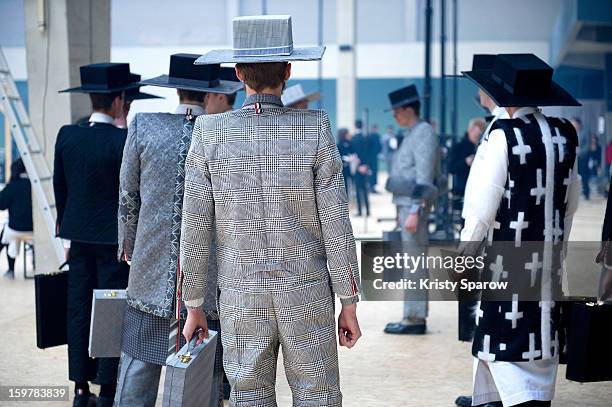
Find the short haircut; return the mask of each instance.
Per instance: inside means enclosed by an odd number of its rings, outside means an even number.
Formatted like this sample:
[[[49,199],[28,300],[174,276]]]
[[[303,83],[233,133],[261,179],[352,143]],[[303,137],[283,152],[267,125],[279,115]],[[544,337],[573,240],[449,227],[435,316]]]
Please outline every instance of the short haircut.
[[[361,119],[357,119],[356,121],[355,119],[355,127],[358,129],[362,129],[363,125],[363,123]]]
[[[227,99],[228,105],[232,106],[232,108],[234,104],[237,96],[237,92],[236,92],[229,94],[225,94],[225,95]]]
[[[90,93],[89,95],[92,105],[92,109],[95,111],[107,111],[111,109],[112,104],[116,97],[121,97],[123,92],[111,92],[109,93]]]
[[[420,114],[420,109],[421,105],[420,101],[416,101],[402,106],[404,108],[410,108],[414,111],[415,115],[419,116]]]
[[[474,118],[469,121],[468,125],[468,129],[474,126],[478,126],[483,132],[486,127],[486,122],[483,118],[477,117],[479,118]]]
[[[205,98],[206,92],[197,91],[182,89],[177,89],[178,96],[180,101],[187,100],[203,103]]]
[[[239,63],[236,66],[241,73],[243,81],[248,87],[258,92],[260,92],[267,88],[276,88],[282,85],[285,80],[285,74],[288,63],[286,62],[271,62],[269,63]]]

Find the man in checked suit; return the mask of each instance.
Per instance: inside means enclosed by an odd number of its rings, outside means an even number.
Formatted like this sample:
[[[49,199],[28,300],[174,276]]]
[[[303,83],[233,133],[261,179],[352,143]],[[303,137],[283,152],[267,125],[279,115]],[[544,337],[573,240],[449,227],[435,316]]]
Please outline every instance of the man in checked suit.
[[[207,335],[206,319],[199,306],[210,293],[206,293],[207,269],[213,233],[217,240],[218,285],[221,291],[219,305],[225,370],[232,387],[230,404],[236,406],[276,406],[275,389],[277,356],[282,345],[286,373],[296,406],[309,405],[339,406],[343,403],[340,389],[334,315],[334,293],[341,299],[342,307],[338,321],[339,345],[352,348],[361,335],[356,315],[358,296],[358,266],[342,173],[342,162],[333,138],[327,113],[319,110],[285,109],[280,98],[284,84],[290,78],[290,61],[321,59],[323,47],[297,48],[291,42],[291,18],[287,16],[260,16],[234,19],[234,50],[210,52],[195,63],[236,63],[237,77],[245,83],[247,97],[241,109],[217,115],[200,116],[196,121],[190,150],[187,157],[181,245],[182,298],[189,309],[183,333],[188,341],[197,329],[200,340]]]

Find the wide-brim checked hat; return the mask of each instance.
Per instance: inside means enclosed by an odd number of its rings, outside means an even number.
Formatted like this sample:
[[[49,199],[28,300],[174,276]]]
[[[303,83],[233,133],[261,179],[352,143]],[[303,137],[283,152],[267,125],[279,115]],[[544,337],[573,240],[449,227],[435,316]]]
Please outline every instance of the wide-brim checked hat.
[[[238,63],[256,63],[302,61],[313,61],[321,59],[325,51],[325,46],[295,47],[293,43],[291,15],[267,15],[263,16],[247,16],[233,18],[233,48],[213,50],[203,55],[197,60],[195,64]]]
[[[284,106],[290,106],[297,103],[305,100],[309,102],[315,101],[320,99],[320,92],[305,93],[301,84],[297,84],[287,88],[282,92],[281,98]]]
[[[81,86],[69,88],[59,91],[59,93],[106,93],[119,92],[134,88],[138,88],[139,84],[133,81],[128,63],[98,63],[81,66],[80,71]]]
[[[138,87],[129,89],[125,91],[125,99],[130,101],[137,100],[164,98],[160,96],[151,94],[140,91],[140,86]],[[137,74],[131,73],[133,83],[134,82],[141,82],[141,75]]]
[[[141,81],[139,85],[155,86],[203,92],[227,94],[232,94],[243,88],[243,84],[239,82],[220,80],[220,64],[193,65],[195,61],[200,55],[179,53],[171,55],[170,62],[169,74]]]
[[[388,111],[414,103],[420,101],[420,99],[417,88],[414,84],[412,84],[389,93],[388,96],[391,105],[392,106],[384,111]]]
[[[474,70],[462,73],[471,80],[493,99],[496,104],[501,107],[550,106],[580,106],[581,104],[570,94],[558,84],[552,80],[553,68],[533,54],[498,54],[495,59],[492,69]]]

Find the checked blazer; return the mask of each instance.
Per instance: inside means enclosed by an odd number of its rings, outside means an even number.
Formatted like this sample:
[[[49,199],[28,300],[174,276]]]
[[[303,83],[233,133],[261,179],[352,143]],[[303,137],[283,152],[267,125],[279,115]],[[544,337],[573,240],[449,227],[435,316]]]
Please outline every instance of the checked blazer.
[[[185,168],[185,189],[180,250],[182,281],[182,299],[196,305],[205,296],[211,241],[216,233],[219,287],[257,292],[282,292],[289,285],[303,285],[328,282],[344,304],[358,301],[358,268],[354,237],[348,214],[347,196],[342,175],[342,162],[335,143],[327,114],[319,110],[298,110],[283,107],[280,97],[264,94],[255,94],[247,98],[241,109],[216,115],[197,117]],[[280,271],[281,278],[265,278],[271,271]]]

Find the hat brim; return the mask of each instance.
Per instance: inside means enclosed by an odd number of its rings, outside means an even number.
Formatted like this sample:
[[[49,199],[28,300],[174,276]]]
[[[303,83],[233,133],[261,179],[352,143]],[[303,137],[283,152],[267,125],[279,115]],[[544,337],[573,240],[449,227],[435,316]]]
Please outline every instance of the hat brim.
[[[151,94],[139,91],[139,92],[132,96],[129,96],[129,99],[134,100],[156,99],[163,99],[163,97],[161,96]]]
[[[138,82],[134,82],[129,84],[122,87],[113,88],[105,89],[94,89],[81,86],[77,87],[70,88],[58,91],[58,93],[101,93],[103,94],[116,92],[120,92],[131,89],[137,88],[140,86]]]
[[[320,100],[321,94],[321,93],[317,91],[304,95],[304,96],[285,104],[285,106],[290,106],[298,103],[304,101],[311,102]]]
[[[394,109],[402,107],[406,105],[414,103],[421,100],[421,98],[419,97],[414,97],[416,98],[411,98],[400,101],[393,104],[388,108],[383,111],[387,112],[391,111]]]
[[[162,75],[157,77],[141,81],[140,84],[143,86],[153,86],[189,90],[201,92],[228,94],[232,94],[237,92],[243,88],[243,84],[239,82],[220,80],[217,86],[212,87],[206,82],[202,81],[202,83],[198,84],[199,81],[191,80],[187,80],[183,81],[179,78],[173,78],[171,83],[169,75]]]
[[[315,47],[295,47],[290,55],[273,55],[251,56],[234,56],[234,51],[230,49],[213,50],[199,57],[195,62],[196,65],[209,64],[232,63],[255,63],[278,62],[305,61],[312,61],[321,60],[326,48],[322,46]]]
[[[461,72],[492,98],[495,103],[501,107],[517,107],[560,106],[581,106],[581,104],[570,94],[558,84],[552,81],[549,92],[545,94],[534,96],[520,96],[514,95],[508,91],[501,85],[494,81],[492,75],[492,71],[484,70],[478,71],[467,71]]]

